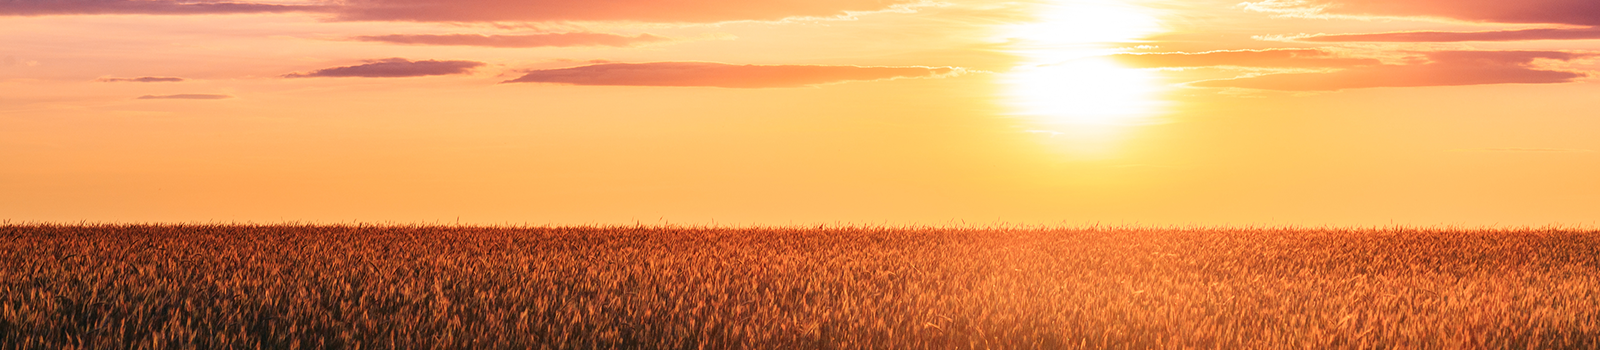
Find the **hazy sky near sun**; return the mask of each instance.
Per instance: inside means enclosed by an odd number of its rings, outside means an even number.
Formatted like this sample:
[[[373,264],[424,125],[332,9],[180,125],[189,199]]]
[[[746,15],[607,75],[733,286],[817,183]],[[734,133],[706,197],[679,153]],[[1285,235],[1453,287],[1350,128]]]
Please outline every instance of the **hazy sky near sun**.
[[[1497,225],[1591,224],[1600,219],[1600,169],[1600,8],[1591,0],[1147,0],[918,1],[910,0],[356,0],[334,1],[16,0],[0,2],[0,218],[16,221],[185,222],[193,221],[434,222],[565,224],[656,222],[737,224],[886,223],[1062,223],[1380,225]]]

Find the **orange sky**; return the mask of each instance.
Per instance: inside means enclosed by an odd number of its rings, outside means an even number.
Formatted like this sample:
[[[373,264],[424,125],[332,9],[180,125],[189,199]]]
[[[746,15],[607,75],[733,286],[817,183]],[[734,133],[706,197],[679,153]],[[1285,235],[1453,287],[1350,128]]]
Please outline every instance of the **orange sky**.
[[[325,1],[19,0],[0,4],[0,220],[69,222],[436,222],[562,224],[661,222],[703,224],[922,223],[1301,225],[1593,225],[1600,217],[1600,83],[1600,13],[1590,0],[1321,0],[1201,1],[607,0],[369,0]]]

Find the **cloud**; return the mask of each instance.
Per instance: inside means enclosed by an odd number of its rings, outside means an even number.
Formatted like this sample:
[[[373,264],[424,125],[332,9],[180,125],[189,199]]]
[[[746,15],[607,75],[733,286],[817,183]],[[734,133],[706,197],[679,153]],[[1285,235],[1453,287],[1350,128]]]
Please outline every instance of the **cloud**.
[[[1550,148],[1487,148],[1482,151],[1498,152],[1527,152],[1550,153],[1586,153],[1593,152],[1592,150],[1582,149],[1572,149]]]
[[[1243,3],[1248,8],[1259,11],[1306,14],[1337,14],[1367,16],[1439,17],[1478,22],[1567,24],[1593,26],[1600,25],[1600,3],[1593,0],[1265,0]]]
[[[320,6],[288,5],[238,2],[165,0],[7,0],[0,3],[0,16],[84,15],[111,14],[151,14],[174,15],[265,13],[302,12],[308,11],[313,12],[326,11],[328,7]]]
[[[229,99],[233,96],[217,94],[176,94],[174,95],[146,95],[138,97],[137,99],[181,99],[204,100]]]
[[[1243,3],[1247,8],[1260,11],[1312,16],[1343,15],[1359,16],[1414,17],[1431,17],[1494,23],[1531,23],[1591,26],[1587,28],[1550,28],[1465,32],[1429,31],[1346,34],[1322,34],[1286,38],[1306,42],[1445,42],[1490,41],[1563,40],[1600,39],[1600,3],[1593,0],[1519,0],[1515,1],[1493,0],[1266,0]]]
[[[20,59],[14,56],[8,56],[0,57],[0,66],[38,66],[39,62],[35,61]]]
[[[1325,68],[1348,67],[1380,64],[1379,60],[1367,58],[1342,58],[1325,51],[1314,49],[1273,49],[1265,50],[1214,51],[1195,53],[1165,53],[1119,54],[1110,57],[1126,65],[1137,68],[1166,68],[1228,66],[1276,68]]]
[[[579,85],[666,86],[692,86],[744,88],[793,87],[851,81],[875,80],[908,77],[935,77],[960,72],[960,68],[942,67],[882,67],[795,65],[736,65],[706,62],[658,62],[654,63],[611,63],[556,69],[535,70],[505,83],[557,83]]]
[[[1518,30],[1463,32],[1419,31],[1357,34],[1323,34],[1293,38],[1294,40],[1312,42],[1445,42],[1555,40],[1600,39],[1600,27],[1571,29],[1563,28],[1551,28]]]
[[[322,69],[306,73],[293,73],[282,76],[288,78],[319,77],[412,77],[459,74],[469,73],[472,69],[486,65],[481,62],[456,60],[450,61],[427,60],[423,61],[412,61],[402,58],[387,58],[389,59],[366,60],[367,64]]]
[[[1564,61],[1596,56],[1592,54],[1548,51],[1438,51],[1425,53],[1428,62],[1419,64],[1362,66],[1325,73],[1275,74],[1250,77],[1195,82],[1189,85],[1204,87],[1230,87],[1275,90],[1304,91],[1325,91],[1357,88],[1440,86],[1520,83],[1526,84],[1565,83],[1587,76],[1586,73],[1538,69],[1532,65],[1536,59]]]
[[[921,3],[925,0],[680,0],[672,1],[650,0],[327,0],[318,5],[288,5],[252,2],[229,2],[208,0],[0,0],[0,16],[81,15],[108,14],[164,14],[168,15],[309,12],[329,14],[338,20],[363,21],[462,22],[529,21],[630,21],[672,23],[685,22],[703,23],[746,20],[777,20],[795,17],[831,17],[844,16],[851,12],[892,10],[895,6]]]
[[[366,0],[346,0],[346,5],[337,12],[338,18],[345,20],[411,21],[426,22],[539,21],[630,21],[653,22],[696,22],[700,23],[745,20],[776,20],[793,17],[832,17],[846,15],[848,11],[877,11],[889,9],[895,5],[920,2],[915,0],[683,0],[671,1],[649,0]]]
[[[183,78],[173,77],[150,77],[127,78],[114,78],[116,77],[96,79],[99,82],[180,82],[185,80]]]
[[[516,35],[490,35],[468,34],[433,35],[399,35],[361,36],[351,38],[358,41],[381,42],[412,45],[471,46],[510,48],[593,46],[602,46],[623,47],[669,40],[668,38],[647,34],[641,34],[637,36],[629,36],[601,33],[553,33],[551,34]]]

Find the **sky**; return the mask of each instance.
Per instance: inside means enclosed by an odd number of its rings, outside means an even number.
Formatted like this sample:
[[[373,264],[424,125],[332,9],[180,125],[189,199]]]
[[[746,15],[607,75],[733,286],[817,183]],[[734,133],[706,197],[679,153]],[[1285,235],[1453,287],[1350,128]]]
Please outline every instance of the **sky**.
[[[1596,224],[1600,219],[1600,88],[1600,4],[1590,0],[1024,0],[342,0],[9,0],[0,2],[0,218],[16,222],[145,222],[801,225],[824,224],[944,225],[1033,224],[1440,226],[1488,227]]]

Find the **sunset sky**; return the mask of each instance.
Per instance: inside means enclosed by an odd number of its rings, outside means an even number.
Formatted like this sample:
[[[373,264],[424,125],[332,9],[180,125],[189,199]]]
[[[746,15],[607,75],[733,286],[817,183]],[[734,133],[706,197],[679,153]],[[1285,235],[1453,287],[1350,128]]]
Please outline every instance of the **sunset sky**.
[[[801,224],[834,223],[925,224],[971,223],[1209,225],[1595,225],[1600,215],[1600,3],[1593,0],[1047,0],[1025,1],[945,0],[296,0],[247,2],[147,0],[0,0],[0,220],[61,222],[452,222],[487,224]]]

